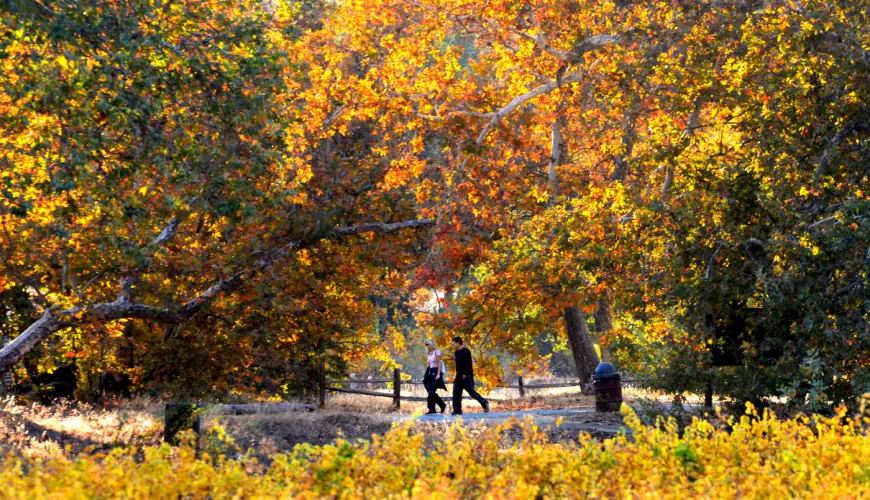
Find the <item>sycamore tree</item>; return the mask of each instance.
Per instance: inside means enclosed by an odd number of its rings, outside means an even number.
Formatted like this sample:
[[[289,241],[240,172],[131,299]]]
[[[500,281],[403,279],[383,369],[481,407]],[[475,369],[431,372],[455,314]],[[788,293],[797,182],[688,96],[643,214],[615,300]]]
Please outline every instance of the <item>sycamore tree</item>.
[[[430,253],[416,273],[417,284],[446,292],[444,314],[421,319],[443,335],[462,334],[479,344],[506,347],[524,364],[536,362],[535,338],[562,323],[581,378],[587,380],[598,361],[587,327],[587,315],[594,315],[597,332],[604,333],[612,329],[611,302],[619,288],[616,264],[627,255],[615,245],[619,221],[630,220],[633,203],[648,200],[652,182],[656,193],[670,189],[677,167],[675,158],[691,143],[701,113],[706,84],[687,87],[662,70],[673,64],[666,59],[689,49],[699,52],[688,73],[701,83],[716,66],[716,46],[696,32],[696,25],[708,30],[723,20],[728,28],[716,40],[727,44],[739,35],[739,25],[746,17],[742,10],[711,7],[687,8],[668,2],[375,2],[342,9],[341,18],[348,26],[361,27],[357,37],[383,49],[392,71],[371,84],[398,111],[403,128],[424,131],[423,157],[407,174],[416,175],[417,197],[438,222]],[[577,226],[564,224],[569,216]]]
[[[413,294],[442,307],[417,315],[421,326],[445,338],[459,333],[479,347],[481,374],[492,381],[501,371],[490,351],[513,353],[520,368],[542,362],[535,341],[555,331],[568,342],[584,381],[599,360],[593,344],[654,385],[680,391],[715,382],[718,391],[740,398],[783,394],[820,404],[867,390],[867,251],[868,2],[763,1],[723,2],[369,0],[348,3],[204,2],[197,4],[91,1],[75,5],[22,1],[3,11],[0,162],[0,290],[24,290],[41,316],[0,353],[0,371],[50,337],[77,358],[98,351],[93,332],[155,351],[153,374],[173,355],[185,366],[232,366],[232,375],[207,373],[232,385],[253,374],[284,370],[296,359],[333,353],[344,360],[380,356],[404,346],[395,328],[384,328],[384,298]],[[728,351],[733,367],[717,369],[713,353]]]
[[[0,352],[0,371],[6,370],[29,351],[58,332],[66,339],[102,331],[112,337],[130,336],[129,321],[134,320],[148,338],[176,349],[164,349],[166,367],[184,360],[203,368],[202,360],[186,359],[185,349],[207,341],[206,352],[234,348],[239,367],[249,366],[255,353],[297,344],[300,338],[313,351],[330,347],[356,355],[377,353],[385,340],[371,334],[376,312],[368,298],[372,290],[403,285],[402,269],[422,250],[417,239],[434,221],[419,215],[414,199],[388,166],[410,152],[359,91],[356,80],[379,62],[346,47],[336,50],[334,33],[318,34],[309,13],[291,4],[224,1],[189,3],[92,1],[72,3],[14,2],[4,8],[0,52],[0,231],[0,290],[24,287],[41,315]],[[241,328],[265,333],[256,340],[229,334]],[[69,357],[88,355],[72,350]]]
[[[378,73],[369,87],[388,101],[403,129],[425,131],[421,160],[405,173],[417,177],[417,198],[438,223],[429,253],[417,273],[417,284],[446,292],[444,313],[422,319],[442,335],[463,334],[479,345],[505,347],[519,356],[521,364],[535,361],[534,338],[562,322],[583,378],[594,365],[584,315],[595,315],[596,333],[605,333],[623,365],[674,391],[696,388],[715,380],[719,391],[742,398],[784,393],[816,400],[863,392],[863,340],[867,325],[864,204],[867,40],[865,2],[436,2],[368,2],[341,9],[351,38],[389,61],[390,73]],[[719,370],[713,366],[715,349],[732,351],[738,366]]]
[[[866,222],[868,62],[867,2],[761,2],[668,4],[628,3],[587,5],[588,12],[605,14],[606,24],[596,30],[581,7],[547,10],[552,4],[521,4],[499,21],[481,5],[452,18],[503,38],[480,49],[505,56],[513,73],[524,67],[529,76],[505,107],[456,114],[477,117],[485,164],[507,177],[504,161],[516,158],[516,164],[538,174],[526,193],[544,193],[535,208],[515,208],[514,225],[503,224],[481,261],[473,266],[474,280],[457,314],[442,319],[481,338],[514,345],[528,343],[528,333],[550,328],[570,297],[600,317],[601,332],[610,328],[610,303],[616,304],[616,331],[603,341],[615,344],[620,362],[661,387],[681,391],[713,382],[719,392],[742,399],[784,394],[796,401],[818,404],[852,398],[868,390],[866,364],[868,243]],[[715,369],[712,351],[732,350],[734,367]],[[522,156],[541,150],[537,161]],[[523,128],[539,119],[537,129]]]

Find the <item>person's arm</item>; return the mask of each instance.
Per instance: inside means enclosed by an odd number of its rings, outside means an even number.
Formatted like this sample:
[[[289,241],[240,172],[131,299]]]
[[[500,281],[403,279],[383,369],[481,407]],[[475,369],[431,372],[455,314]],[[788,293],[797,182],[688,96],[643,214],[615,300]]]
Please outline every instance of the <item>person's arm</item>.
[[[441,354],[439,350],[435,350],[436,356],[436,361],[437,369],[436,380],[442,376],[441,365],[442,367],[442,358]]]

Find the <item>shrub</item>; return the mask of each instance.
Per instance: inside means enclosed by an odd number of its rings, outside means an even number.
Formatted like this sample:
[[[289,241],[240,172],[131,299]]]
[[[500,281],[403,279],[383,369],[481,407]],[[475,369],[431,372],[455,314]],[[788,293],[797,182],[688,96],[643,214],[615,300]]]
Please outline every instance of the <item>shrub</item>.
[[[384,435],[353,443],[341,440],[326,446],[298,445],[292,453],[275,455],[268,468],[250,456],[235,459],[196,451],[189,443],[173,449],[167,445],[142,450],[117,449],[107,455],[28,461],[8,456],[0,465],[0,482],[4,498],[322,498],[560,498],[569,497],[731,498],[736,496],[773,498],[800,497],[860,497],[870,495],[870,440],[865,432],[867,417],[846,418],[844,409],[832,418],[780,420],[767,411],[760,414],[749,405],[746,416],[716,425],[697,419],[681,433],[673,420],[646,427],[628,410],[626,420],[633,433],[596,443],[585,434],[571,444],[550,443],[530,420],[522,424],[524,439],[507,450],[500,446],[502,434],[515,423],[485,429],[473,437],[469,428],[454,426],[445,441],[429,446],[411,423],[398,425]]]

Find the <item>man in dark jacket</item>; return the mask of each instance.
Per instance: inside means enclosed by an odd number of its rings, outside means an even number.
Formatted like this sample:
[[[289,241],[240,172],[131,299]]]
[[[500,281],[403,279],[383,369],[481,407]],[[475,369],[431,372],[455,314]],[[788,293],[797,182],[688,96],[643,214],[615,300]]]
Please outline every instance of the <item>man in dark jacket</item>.
[[[455,358],[456,374],[453,386],[453,415],[462,415],[462,396],[463,390],[467,391],[469,395],[480,403],[485,412],[489,412],[489,404],[480,394],[475,391],[474,386],[472,355],[468,348],[463,346],[463,340],[459,337],[454,337],[452,342],[455,352]]]

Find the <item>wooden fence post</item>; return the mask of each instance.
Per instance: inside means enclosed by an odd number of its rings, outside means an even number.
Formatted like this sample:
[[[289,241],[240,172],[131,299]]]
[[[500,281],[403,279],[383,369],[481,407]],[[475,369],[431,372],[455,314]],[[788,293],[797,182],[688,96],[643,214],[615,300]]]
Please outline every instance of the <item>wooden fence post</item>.
[[[708,382],[705,394],[705,407],[709,408],[713,408],[713,386],[712,382]]]
[[[326,393],[326,384],[325,361],[321,358],[319,368],[319,407],[321,408],[325,407]]]
[[[393,379],[394,386],[394,410],[400,410],[400,401],[401,393],[400,395],[401,387],[401,370],[398,368],[394,368],[394,381]]]
[[[523,377],[519,375],[518,380],[518,385],[520,398],[523,398],[525,395],[525,390],[524,386]]]

